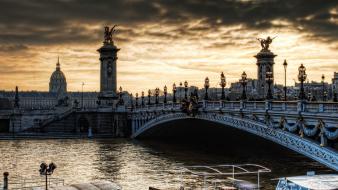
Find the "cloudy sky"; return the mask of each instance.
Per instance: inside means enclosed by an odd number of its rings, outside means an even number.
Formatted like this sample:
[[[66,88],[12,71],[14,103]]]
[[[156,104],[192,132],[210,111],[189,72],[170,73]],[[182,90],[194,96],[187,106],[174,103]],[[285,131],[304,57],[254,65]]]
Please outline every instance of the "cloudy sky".
[[[103,44],[103,26],[119,25],[115,38],[115,43],[120,49],[118,56],[118,85],[129,91],[134,92],[176,83],[186,80],[192,85],[202,87],[204,78],[208,76],[212,87],[218,86],[220,73],[224,72],[227,78],[227,86],[238,79],[245,70],[250,78],[256,78],[257,72],[254,55],[261,49],[256,37],[277,36],[271,45],[271,50],[278,55],[275,59],[275,77],[277,83],[283,83],[284,73],[282,63],[285,58],[289,64],[287,81],[290,86],[297,77],[297,68],[302,62],[307,68],[309,79],[319,81],[322,74],[325,74],[327,81],[331,80],[334,71],[338,71],[338,0],[262,0],[258,1],[244,0],[152,0],[47,0],[0,0],[0,89],[13,90],[17,84],[21,90],[48,90],[49,77],[54,70],[57,57],[60,56],[61,69],[65,73],[70,91],[77,91],[81,89],[81,83],[85,81],[85,90],[99,91],[99,56],[96,50]]]

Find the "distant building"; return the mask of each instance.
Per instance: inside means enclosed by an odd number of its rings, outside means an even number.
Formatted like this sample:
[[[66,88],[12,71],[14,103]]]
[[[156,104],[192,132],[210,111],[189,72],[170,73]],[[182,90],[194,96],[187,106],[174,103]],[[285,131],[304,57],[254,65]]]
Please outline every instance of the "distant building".
[[[60,66],[59,59],[59,57],[56,65],[56,69],[52,74],[50,78],[49,88],[49,92],[52,93],[57,94],[59,98],[60,97],[66,96],[67,92],[67,85],[66,78],[63,72],[62,73]]]
[[[256,79],[251,79],[249,78],[247,79],[246,92],[248,99],[259,99],[260,97],[258,93],[258,89],[257,89],[259,81]],[[229,96],[230,100],[239,100],[242,94],[243,88],[240,82],[234,82],[236,83],[231,83],[231,85],[229,89]]]
[[[322,83],[322,82],[311,81],[311,82],[308,81],[304,83],[304,89],[306,94],[305,94],[308,100],[317,101],[327,100],[331,98],[331,94],[329,90],[330,89],[330,85],[326,82]],[[300,87],[300,83],[295,83],[295,88],[298,92],[296,93],[299,94]]]

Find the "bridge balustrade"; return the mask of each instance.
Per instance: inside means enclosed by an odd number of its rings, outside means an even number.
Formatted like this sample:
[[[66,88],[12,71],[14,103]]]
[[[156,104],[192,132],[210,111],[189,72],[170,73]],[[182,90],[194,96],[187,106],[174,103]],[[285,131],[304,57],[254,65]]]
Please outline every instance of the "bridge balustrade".
[[[323,108],[323,112],[338,113],[338,103],[332,103],[334,102],[327,103],[329,102],[325,102],[321,103]]]

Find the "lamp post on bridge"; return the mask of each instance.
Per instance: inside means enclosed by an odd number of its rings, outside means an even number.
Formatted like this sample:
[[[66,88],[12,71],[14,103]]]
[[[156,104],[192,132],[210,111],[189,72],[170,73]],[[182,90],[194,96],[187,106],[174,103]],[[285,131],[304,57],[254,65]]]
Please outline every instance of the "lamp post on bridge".
[[[135,96],[135,101],[136,99],[135,105],[137,109],[138,106],[138,93],[136,93]]]
[[[188,83],[186,80],[184,83],[185,99],[188,99],[187,95],[188,87]]]
[[[272,100],[273,98],[272,92],[271,89],[271,85],[273,81],[273,73],[271,71],[267,71],[266,74],[266,81],[268,85],[268,89],[266,99],[268,100]]]
[[[167,87],[165,84],[164,89],[164,102],[166,105],[167,101]]]
[[[134,94],[130,93],[130,101],[132,111],[134,107],[133,99],[133,95]]]
[[[119,90],[119,104],[122,105],[124,104],[122,96],[122,88],[120,85]]]
[[[324,88],[325,77],[323,73],[321,78],[322,80],[321,79],[322,85],[322,101],[325,101],[324,89],[325,87]]]
[[[159,102],[158,98],[159,96],[159,88],[155,88],[155,104],[158,104]]]
[[[144,91],[142,91],[141,94],[141,105],[143,108],[144,104]]]
[[[148,93],[148,105],[152,104],[151,103],[150,98],[151,100],[151,90],[149,88]]]
[[[222,87],[222,91],[221,100],[225,100],[225,94],[224,89],[226,85],[226,79],[224,74],[222,71],[221,75],[221,79],[220,86]]]
[[[298,69],[299,73],[298,76],[298,80],[299,80],[301,84],[300,88],[299,99],[301,100],[305,100],[306,96],[305,98],[304,86],[304,82],[306,79],[307,78],[306,69],[303,65],[302,63],[301,65]]]
[[[205,91],[205,95],[204,100],[208,100],[208,89],[210,85],[209,82],[209,78],[207,77],[206,76],[204,85]]]
[[[177,90],[175,82],[173,85],[173,103],[176,103],[176,92]]]
[[[180,92],[179,90],[180,96],[180,103],[182,100],[182,82],[180,82],[179,86],[180,84]]]
[[[246,92],[247,78],[247,74],[244,72],[246,71],[244,71],[241,76],[241,78],[239,82],[241,83],[243,89],[242,90],[242,94],[241,98],[242,100],[246,100],[247,99]]]
[[[287,92],[286,79],[287,65],[288,65],[285,59],[283,64],[284,68],[284,101],[287,101]]]

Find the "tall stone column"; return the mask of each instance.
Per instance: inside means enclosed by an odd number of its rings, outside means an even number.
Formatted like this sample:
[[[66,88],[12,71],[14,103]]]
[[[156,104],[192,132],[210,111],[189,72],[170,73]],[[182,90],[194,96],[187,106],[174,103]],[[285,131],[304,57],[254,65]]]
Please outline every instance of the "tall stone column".
[[[101,105],[110,105],[112,104],[114,99],[117,99],[116,91],[117,89],[117,81],[116,62],[118,58],[116,53],[121,49],[119,49],[115,46],[112,38],[112,34],[113,34],[115,30],[114,31],[115,25],[109,32],[109,27],[105,27],[105,35],[104,39],[103,46],[97,50],[100,54],[100,89],[99,100],[101,101]]]
[[[266,72],[272,72],[274,79],[274,72],[273,65],[275,64],[274,59],[277,55],[276,55],[268,49],[269,45],[272,41],[273,40],[269,37],[266,39],[259,39],[261,43],[262,47],[261,51],[254,56],[257,60],[257,81],[258,79],[257,87],[257,91],[260,98],[265,98],[267,94],[268,89],[268,85],[266,81]],[[273,86],[274,82],[272,80],[271,86],[271,90],[273,95]]]

